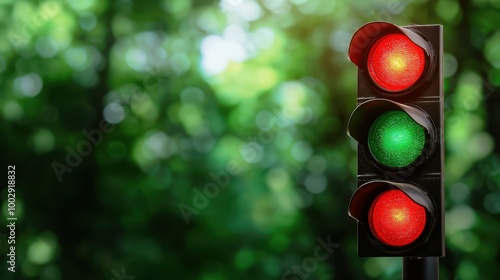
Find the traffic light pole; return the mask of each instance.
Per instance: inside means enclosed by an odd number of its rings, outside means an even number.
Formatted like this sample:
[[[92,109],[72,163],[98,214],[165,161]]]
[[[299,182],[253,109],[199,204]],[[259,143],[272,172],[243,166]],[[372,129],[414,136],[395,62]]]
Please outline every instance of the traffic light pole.
[[[403,280],[439,280],[439,257],[425,257],[416,259],[407,257],[403,257],[403,269],[402,267]]]

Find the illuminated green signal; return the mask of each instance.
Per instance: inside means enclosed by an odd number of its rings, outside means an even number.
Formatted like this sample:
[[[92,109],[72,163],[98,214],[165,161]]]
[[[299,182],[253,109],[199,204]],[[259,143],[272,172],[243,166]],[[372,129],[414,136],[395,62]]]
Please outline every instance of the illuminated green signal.
[[[426,138],[425,129],[415,122],[409,115],[402,111],[397,110],[387,112],[378,117],[371,126],[368,135],[368,144],[369,150],[372,155],[378,162],[387,166],[396,168],[400,167],[404,167],[412,163],[421,155],[425,144]]]

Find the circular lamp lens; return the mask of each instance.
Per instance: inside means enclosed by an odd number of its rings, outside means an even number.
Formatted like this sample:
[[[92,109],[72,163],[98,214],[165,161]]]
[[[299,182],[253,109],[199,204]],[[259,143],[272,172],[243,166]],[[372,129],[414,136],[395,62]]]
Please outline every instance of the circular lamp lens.
[[[379,195],[374,201],[370,207],[368,219],[370,229],[374,236],[381,242],[386,245],[396,247],[406,246],[416,241],[421,235],[425,228],[427,216],[426,211],[424,207],[416,203],[401,190],[388,190]]]
[[[413,162],[422,154],[426,140],[426,134],[424,128],[414,121],[409,115],[402,111],[394,110],[396,111],[389,111],[383,114],[376,119],[371,126],[368,133],[368,147],[371,154],[376,161],[386,166],[394,168],[399,168],[407,166]]]
[[[382,89],[388,91],[401,91],[407,89],[416,83],[422,75],[425,67],[426,59],[423,49],[411,41],[406,35],[396,33],[383,36],[373,44],[369,52],[367,60],[367,66],[368,72],[373,81]]]

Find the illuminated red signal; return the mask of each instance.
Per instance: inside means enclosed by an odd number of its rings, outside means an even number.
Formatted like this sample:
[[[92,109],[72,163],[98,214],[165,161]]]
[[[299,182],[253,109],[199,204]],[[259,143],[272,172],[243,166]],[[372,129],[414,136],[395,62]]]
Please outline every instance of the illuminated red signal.
[[[367,67],[369,75],[378,86],[384,90],[389,91],[401,91],[407,89],[415,84],[423,74],[426,62],[426,57],[423,49],[414,43],[405,35],[397,33],[393,33],[382,37],[376,41],[370,49],[367,59]]]
[[[374,200],[370,208],[368,216],[368,222],[373,235],[381,242],[386,245],[396,247],[406,246],[411,244],[417,240],[423,233],[427,222],[427,216],[425,208],[415,202],[402,191],[393,189],[383,192]]]

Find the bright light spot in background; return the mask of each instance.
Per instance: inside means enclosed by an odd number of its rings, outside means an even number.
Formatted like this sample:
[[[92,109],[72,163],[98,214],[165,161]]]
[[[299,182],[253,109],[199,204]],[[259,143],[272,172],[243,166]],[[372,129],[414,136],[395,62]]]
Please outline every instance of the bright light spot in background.
[[[303,4],[309,1],[310,0],[290,0],[292,3],[298,5]]]
[[[470,231],[461,231],[463,232],[458,232],[452,235],[447,238],[447,244],[451,245],[452,246],[461,251],[468,252],[473,252],[479,247],[480,243],[479,239],[476,234]]]
[[[137,71],[141,71],[146,67],[147,63],[147,57],[143,51],[139,49],[129,49],[126,54],[126,63],[133,69]]]
[[[121,122],[125,117],[125,110],[121,104],[114,102],[113,102],[109,104],[104,108],[103,113],[104,118],[108,123],[113,124],[117,124]]]
[[[221,5],[225,5],[235,7],[242,4],[245,0],[221,0]]]
[[[436,1],[435,9],[435,13],[445,21],[450,22],[459,22],[456,20],[460,20],[461,16],[461,9],[460,5],[457,1],[449,0],[438,0],[440,1]]]
[[[202,104],[204,100],[204,94],[202,90],[198,88],[192,87],[182,90],[180,98],[181,98],[181,102],[185,104]]]
[[[150,132],[146,138],[144,142],[143,150],[146,155],[151,158],[166,158],[171,155],[167,145],[169,141],[169,138],[164,132],[158,131],[156,132]]]
[[[277,205],[282,210],[289,212],[296,212],[297,206],[300,202],[300,198],[297,194],[293,188],[293,184],[291,180],[290,176],[286,170],[282,168],[273,168],[267,173],[266,178],[266,183],[269,187],[278,202]]]
[[[231,40],[240,43],[244,43],[245,41],[245,37],[246,35],[244,30],[240,25],[234,24],[230,24],[224,29],[223,33],[223,37],[228,40]]]
[[[90,31],[95,28],[97,24],[97,20],[95,15],[92,13],[88,12],[80,15],[79,22],[80,27],[85,30],[88,31]]]
[[[81,71],[82,70],[86,69],[90,64],[90,60],[89,55],[85,49],[86,48],[77,47],[79,48],[72,48],[65,51],[64,55],[66,60],[68,64],[72,69]]]
[[[35,239],[35,241],[29,245],[27,252],[27,257],[30,262],[38,265],[42,265],[47,263],[51,261],[54,255],[57,246],[57,242],[55,236],[51,233],[43,233],[42,235]]]
[[[263,3],[266,8],[273,13],[278,14],[290,13],[289,12],[292,6],[285,0],[263,0]]]
[[[241,18],[247,21],[254,21],[258,19],[262,16],[262,10],[260,6],[257,2],[253,1],[246,1],[240,5],[239,5],[236,11],[236,12],[239,16]]]
[[[173,54],[169,60],[170,67],[172,71],[174,71],[177,75],[181,75],[189,70],[191,66],[191,62],[188,56],[184,53],[178,53],[180,52]]]
[[[454,94],[452,97],[454,109],[472,111],[478,109],[484,99],[482,85],[482,79],[480,75],[475,72],[468,71],[460,74],[460,79]]]
[[[38,95],[41,91],[43,86],[43,82],[40,76],[34,73],[31,73],[26,75],[19,77],[14,80],[14,86],[15,90],[23,95],[23,96],[28,97],[33,97]]]
[[[58,52],[58,46],[56,42],[52,37],[48,37],[44,36],[45,37],[40,37],[36,42],[35,47],[37,51],[40,55],[41,56],[45,58],[50,58],[55,56]]]
[[[147,65],[151,66],[158,66],[159,62],[164,61],[167,57],[167,53],[162,46],[162,38],[165,37],[165,34],[161,32],[143,32],[135,36],[135,41],[144,56],[145,62],[142,64],[147,64],[145,65],[135,65],[142,71],[147,70]]]
[[[294,4],[296,4],[298,10],[303,14],[313,14],[325,11],[325,6],[318,1],[300,0],[296,0],[293,2],[299,2]],[[329,1],[333,4],[338,3],[335,1]],[[327,9],[329,8],[328,6]]]
[[[202,41],[201,46],[201,51],[203,55],[202,63],[202,67],[205,72],[209,75],[216,75],[224,71],[227,66],[229,61],[242,62],[248,58],[248,54],[241,44],[239,44],[235,41],[227,40],[219,36],[212,35],[207,37]]]
[[[173,19],[179,20],[186,19],[194,4],[194,1],[178,0],[163,0],[159,2],[161,7],[167,14],[172,15]],[[126,1],[128,2],[130,0],[123,0],[121,1]]]
[[[222,40],[217,40],[218,37],[212,36],[205,39],[202,44],[202,54],[203,52],[202,66],[205,72],[210,75],[216,75],[222,72],[227,68],[228,60],[225,55],[225,50],[223,50],[223,44],[219,42]]]
[[[207,124],[206,123],[206,117],[201,107],[196,104],[182,104],[178,109],[178,118],[183,125],[186,132],[190,135],[195,136],[199,134],[202,129],[206,128]]]
[[[313,153],[313,151],[309,143],[304,141],[299,141],[294,144],[291,151],[294,158],[298,161],[303,162],[309,160]]]
[[[220,11],[213,12],[208,9],[206,9],[201,11],[199,15],[196,18],[196,26],[200,29],[204,31],[208,34],[214,34],[219,32],[220,30],[219,21],[220,23]],[[170,0],[165,0],[168,1],[172,1]]]
[[[6,120],[12,121],[21,119],[23,117],[24,113],[23,109],[17,102],[13,101],[9,101],[4,105],[3,110],[3,115]]]
[[[52,150],[55,144],[55,138],[53,134],[50,130],[42,128],[37,131],[36,132],[33,136],[33,141],[35,153],[36,152],[40,154],[48,152]]]
[[[261,161],[263,157],[264,153],[263,154],[264,147],[263,147],[258,143],[254,141],[246,143],[241,149],[240,152],[244,160],[250,163],[257,163]]]
[[[288,148],[292,143],[293,142],[293,138],[291,134],[288,132],[284,130],[279,130],[276,134],[276,136],[274,142],[274,143],[278,148],[283,150]]]
[[[263,49],[267,49],[271,48],[275,40],[275,34],[273,30],[267,27],[262,27],[255,31],[254,34],[255,42],[259,48]]]
[[[319,194],[323,192],[326,189],[327,185],[327,180],[326,176],[322,175],[314,174],[310,174],[306,177],[305,182],[305,188],[310,192],[314,194]]]
[[[117,47],[113,49],[116,56],[124,58],[126,64],[132,69],[138,72],[147,72],[152,75],[165,76],[169,74],[162,68],[167,60],[168,56],[167,52],[165,49],[166,37],[166,33],[159,31],[155,32],[149,31],[140,33],[132,37],[124,36],[125,38],[118,41]],[[174,46],[173,54],[185,53],[187,48],[185,45],[180,50],[176,45],[177,41],[174,40],[170,43]],[[168,60],[169,64],[181,64],[180,68],[186,68],[185,61],[171,60],[175,58],[171,57]],[[173,70],[177,71],[178,65],[172,65]],[[187,66],[189,69],[189,62]]]
[[[221,0],[220,5],[221,9],[225,12],[230,14],[230,18],[233,18],[235,16],[239,19],[250,22],[250,21],[254,21],[258,19],[262,16],[262,10],[260,6],[257,2],[250,0]]]
[[[90,9],[94,3],[94,0],[68,0],[70,6],[76,11],[81,11]]]
[[[443,74],[445,78],[453,76],[456,72],[458,68],[458,62],[456,58],[453,55],[446,53],[443,56],[443,64],[444,72]]]
[[[311,173],[316,174],[320,174],[324,173],[327,167],[327,161],[324,157],[319,155],[315,155],[309,160],[308,164],[308,168]]]
[[[470,145],[468,145],[466,150],[468,150],[470,154],[480,159],[485,157],[492,153],[494,149],[494,144],[495,146],[494,140],[490,134],[486,132],[480,132],[475,134],[474,134],[470,140]]]
[[[445,227],[446,225],[446,235],[450,235],[460,231],[469,229],[473,226],[476,220],[476,216],[474,210],[468,206],[463,204],[457,206],[446,212]]]
[[[139,102],[135,102],[131,103],[131,109],[134,114],[138,117],[145,121],[146,121],[147,124],[152,124],[156,121],[158,117],[159,111],[158,107],[153,103],[153,101],[150,96],[146,93],[144,93],[141,101]]]
[[[283,107],[283,118],[286,119],[289,124],[296,123],[305,124],[311,121],[314,117],[314,113],[311,108],[305,105],[317,104],[317,97],[310,93],[309,88],[299,81],[287,81],[278,86],[273,95],[275,102]],[[319,103],[317,107],[315,108],[320,108]]]
[[[192,146],[190,142],[188,147],[183,147],[184,143],[182,141],[178,144],[175,140],[171,139],[168,135],[161,131],[155,130],[151,130],[145,134],[143,138],[136,141],[132,151],[132,157],[139,165],[144,172],[150,172],[156,170],[158,167],[158,160],[160,160],[168,158],[180,150],[181,156],[183,156],[183,152],[182,149],[189,149],[189,151],[185,151],[190,157]]]

